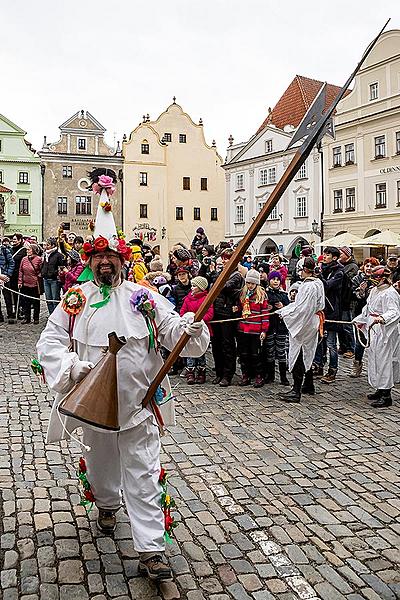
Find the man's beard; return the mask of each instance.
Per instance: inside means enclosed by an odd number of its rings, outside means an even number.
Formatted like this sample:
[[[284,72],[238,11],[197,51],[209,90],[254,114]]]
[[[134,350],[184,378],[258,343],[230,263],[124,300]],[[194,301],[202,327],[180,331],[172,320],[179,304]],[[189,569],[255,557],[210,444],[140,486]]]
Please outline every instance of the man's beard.
[[[105,285],[112,286],[116,285],[119,281],[119,276],[116,271],[115,265],[113,263],[109,263],[110,272],[105,273],[101,273],[101,265],[99,264],[93,272],[95,282],[99,285]]]

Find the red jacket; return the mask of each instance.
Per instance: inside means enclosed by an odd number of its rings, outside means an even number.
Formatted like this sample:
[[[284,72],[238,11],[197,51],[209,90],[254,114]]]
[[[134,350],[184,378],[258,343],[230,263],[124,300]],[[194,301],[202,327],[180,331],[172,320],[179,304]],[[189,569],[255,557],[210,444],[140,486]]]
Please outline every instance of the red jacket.
[[[202,292],[199,294],[194,295],[191,290],[184,299],[183,304],[180,311],[180,316],[183,316],[185,313],[190,312],[196,313],[198,309],[201,305],[204,299],[208,293],[207,291]],[[212,335],[212,329],[208,322],[212,320],[214,316],[214,310],[213,306],[210,306],[203,318],[204,322],[207,324],[211,337]]]
[[[37,287],[38,283],[38,276],[41,277],[41,272],[42,258],[36,255],[29,256],[31,257],[26,256],[22,258],[20,265],[18,279],[18,285],[33,288]]]
[[[63,291],[65,292],[76,284],[79,276],[84,269],[84,265],[82,263],[78,263],[78,264],[69,269],[67,272],[62,272],[59,277],[62,284]]]
[[[260,313],[268,313],[268,302],[266,298],[262,303],[258,303],[254,302],[250,299],[249,305],[251,313],[251,317],[258,314],[258,317],[253,318],[249,318],[245,320],[239,322],[238,328],[239,332],[250,334],[256,334],[267,333],[269,326],[269,315]],[[240,309],[244,308],[243,307],[242,303],[240,303]]]

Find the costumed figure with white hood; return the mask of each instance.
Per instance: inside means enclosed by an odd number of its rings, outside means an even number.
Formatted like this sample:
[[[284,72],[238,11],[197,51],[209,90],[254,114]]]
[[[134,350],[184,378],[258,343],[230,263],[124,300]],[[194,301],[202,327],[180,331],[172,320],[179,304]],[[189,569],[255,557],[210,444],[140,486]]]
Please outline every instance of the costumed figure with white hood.
[[[112,212],[111,195],[115,189],[116,177],[112,170],[97,169],[90,173],[93,191],[100,195],[93,240],[84,244],[83,260],[87,260],[87,266],[80,279],[87,282],[69,289],[50,317],[37,345],[38,359],[36,368],[46,379],[50,388],[56,395],[50,419],[47,441],[53,443],[71,435],[77,427],[82,427],[84,458],[80,460],[79,477],[83,485],[86,502],[95,503],[98,509],[97,525],[105,534],[114,531],[116,524],[116,511],[120,508],[122,491],[132,530],[134,546],[140,556],[139,569],[155,580],[171,579],[171,570],[165,561],[164,550],[175,523],[170,514],[171,500],[166,491],[166,473],[160,466],[160,444],[158,423],[174,424],[174,402],[167,378],[162,383],[149,405],[143,407],[142,400],[163,363],[159,349],[161,345],[171,351],[185,331],[190,337],[182,356],[202,357],[209,344],[209,332],[204,322],[194,323],[193,314],[188,313],[181,317],[175,312],[172,304],[156,292],[122,279],[122,265],[130,259],[131,251],[124,239],[118,238]],[[110,332],[126,340],[116,356],[116,384],[114,388],[117,399],[119,431],[107,431],[60,414],[60,404],[76,383],[83,379],[107,352]],[[101,392],[95,402],[102,403]]]
[[[300,273],[302,281],[294,301],[280,309],[276,311],[283,319],[289,333],[289,369],[293,377],[293,388],[281,397],[285,402],[296,403],[300,402],[301,393],[314,395],[315,391],[313,380],[313,374],[311,368],[319,338],[323,329],[323,311],[325,304],[325,296],[323,284],[320,280],[314,277],[315,267],[314,258],[306,256]]]
[[[391,284],[391,272],[389,268],[379,265],[372,270],[370,281],[374,286],[371,290],[361,314],[352,320],[364,334],[369,342],[366,349],[368,360],[368,382],[376,391],[368,395],[368,399],[373,401],[371,406],[375,408],[384,408],[392,405],[391,389],[399,379],[399,330],[398,326],[400,321],[400,295]]]

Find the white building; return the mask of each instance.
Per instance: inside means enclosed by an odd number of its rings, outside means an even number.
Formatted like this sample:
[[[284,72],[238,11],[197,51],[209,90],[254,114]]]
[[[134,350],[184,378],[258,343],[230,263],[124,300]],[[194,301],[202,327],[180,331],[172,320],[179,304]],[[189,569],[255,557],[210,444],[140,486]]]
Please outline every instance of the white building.
[[[231,137],[224,166],[226,173],[226,238],[231,239],[236,243],[241,239],[268,198],[296,152],[296,147],[286,150],[294,130],[299,124],[317,94],[323,83],[300,76],[296,76],[258,131],[248,142],[234,145]],[[321,218],[321,163],[319,151],[315,148],[274,209],[249,250],[254,254],[262,254],[277,251],[291,258],[297,244],[312,244],[320,240],[312,229],[318,229]],[[327,103],[331,101],[338,91],[336,86],[328,85]]]
[[[384,32],[371,52],[355,79],[353,90],[338,105],[335,118],[336,140],[325,138],[323,143],[324,159],[325,205],[323,231],[325,239],[346,231],[364,238],[389,228],[400,233],[400,29]],[[384,249],[365,249],[365,255],[382,254]]]

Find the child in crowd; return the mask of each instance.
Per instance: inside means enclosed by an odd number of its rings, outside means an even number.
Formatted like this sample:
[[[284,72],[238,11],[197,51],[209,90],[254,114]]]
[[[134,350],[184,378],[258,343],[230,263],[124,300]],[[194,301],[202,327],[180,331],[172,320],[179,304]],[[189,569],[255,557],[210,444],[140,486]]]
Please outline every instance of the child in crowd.
[[[59,278],[61,282],[64,294],[68,289],[76,284],[79,276],[82,272],[84,268],[79,252],[74,249],[67,252],[67,267],[60,269]]]
[[[282,274],[278,271],[271,271],[268,276],[269,285],[267,292],[268,303],[271,311],[269,318],[270,323],[265,345],[266,371],[265,383],[270,383],[274,381],[275,377],[275,360],[278,360],[281,385],[290,385],[287,377],[287,361],[288,331],[283,321],[278,315],[274,315],[273,312],[289,304],[289,299],[287,293],[281,289],[282,281]]]
[[[239,356],[242,373],[242,378],[239,384],[243,386],[250,384],[252,376],[255,375],[255,380],[254,387],[262,387],[264,382],[262,373],[261,344],[265,339],[268,329],[269,321],[267,311],[267,304],[265,291],[260,284],[260,273],[254,269],[250,269],[246,274],[245,283],[240,295],[240,303],[241,313],[244,320],[239,322],[238,331],[238,344]]]
[[[185,267],[179,267],[176,272],[176,277],[178,282],[172,289],[172,294],[175,306],[175,310],[179,313],[182,307],[185,298],[191,290],[191,286],[190,279],[191,279],[189,270]]]
[[[191,280],[191,290],[184,300],[180,312],[180,317],[189,312],[196,313],[203,302],[208,293],[208,282],[206,278],[198,275]],[[195,383],[204,384],[206,380],[206,356],[204,353],[201,357],[195,358],[189,357],[186,359],[187,369],[187,382],[190,386]],[[207,324],[212,337],[212,328],[208,323],[214,318],[214,307],[211,305],[203,317],[204,322]]]

